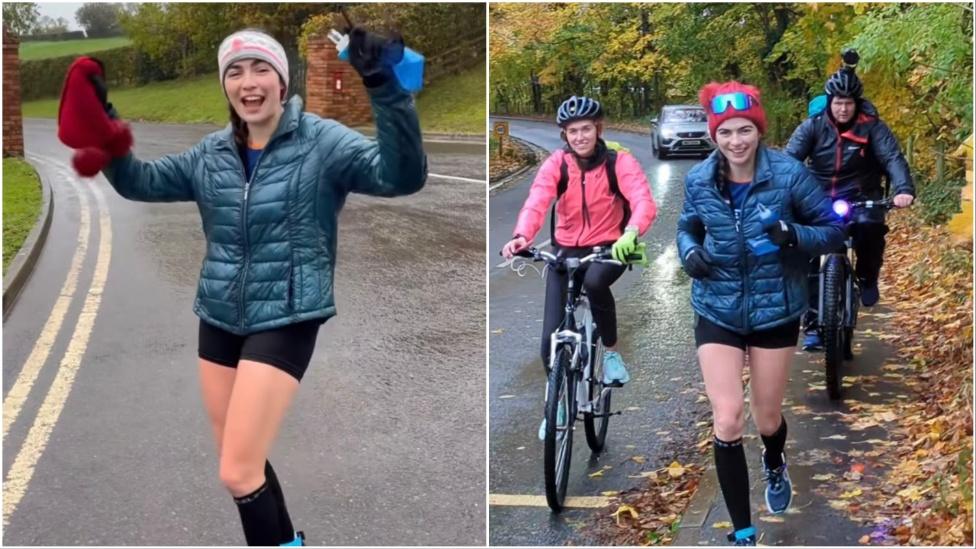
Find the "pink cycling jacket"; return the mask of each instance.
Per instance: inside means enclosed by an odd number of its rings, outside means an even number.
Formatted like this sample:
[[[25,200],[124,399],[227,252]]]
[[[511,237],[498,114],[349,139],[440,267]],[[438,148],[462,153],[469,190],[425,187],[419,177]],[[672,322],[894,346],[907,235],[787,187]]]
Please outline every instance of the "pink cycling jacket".
[[[556,198],[562,160],[565,155],[569,178],[566,189],[556,205],[555,243],[561,246],[580,247],[610,244],[620,237],[625,204],[610,188],[605,162],[584,175],[572,154],[558,149],[543,163],[532,184],[529,195],[519,214],[514,234],[524,236],[530,243],[534,240],[544,221],[552,201]],[[615,168],[619,189],[630,204],[631,215],[624,226],[637,226],[640,236],[647,232],[656,216],[656,205],[651,194],[648,182],[638,161],[628,152],[618,150]]]

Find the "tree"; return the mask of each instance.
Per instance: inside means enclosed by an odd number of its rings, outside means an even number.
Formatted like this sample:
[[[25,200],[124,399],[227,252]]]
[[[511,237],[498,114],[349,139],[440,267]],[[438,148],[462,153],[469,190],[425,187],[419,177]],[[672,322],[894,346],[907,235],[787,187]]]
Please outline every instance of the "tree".
[[[34,35],[45,35],[67,33],[68,31],[68,21],[61,17],[54,19],[48,16],[40,16],[37,21],[32,33]]]
[[[37,3],[19,2],[17,3],[4,3],[2,7],[3,23],[7,30],[13,34],[20,36],[30,35],[37,23],[39,15],[39,11]]]
[[[118,35],[121,31],[121,27],[119,23],[119,18],[120,6],[117,4],[103,3],[86,3],[76,11],[75,17],[77,21],[85,30],[88,37],[101,37]]]

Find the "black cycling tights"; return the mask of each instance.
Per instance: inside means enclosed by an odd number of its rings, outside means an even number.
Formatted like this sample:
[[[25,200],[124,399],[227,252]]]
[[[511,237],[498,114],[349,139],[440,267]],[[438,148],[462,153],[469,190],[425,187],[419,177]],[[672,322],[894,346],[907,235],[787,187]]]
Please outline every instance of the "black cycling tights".
[[[282,490],[270,462],[266,460],[265,471],[266,481],[262,486],[252,493],[242,497],[234,498],[238,508],[247,544],[251,546],[276,546],[293,540],[295,533],[285,503]]]
[[[617,333],[615,301],[609,287],[625,272],[625,266],[602,263],[590,263],[576,271],[576,288],[579,288],[580,280],[587,293],[594,319],[598,326],[603,344],[612,347],[617,341]],[[548,368],[550,348],[550,334],[558,328],[564,316],[565,296],[565,286],[568,274],[549,268],[546,280],[546,294],[541,349],[541,355],[544,366]]]

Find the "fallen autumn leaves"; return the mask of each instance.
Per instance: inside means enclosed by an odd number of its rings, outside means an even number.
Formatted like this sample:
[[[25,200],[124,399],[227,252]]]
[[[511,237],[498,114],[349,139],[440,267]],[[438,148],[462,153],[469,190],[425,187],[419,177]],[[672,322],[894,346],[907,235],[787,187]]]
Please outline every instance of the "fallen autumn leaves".
[[[874,450],[887,471],[876,486],[864,487],[865,495],[849,493],[845,507],[854,519],[875,525],[873,531],[859,540],[862,544],[973,545],[972,454],[973,450],[972,367],[973,307],[972,253],[967,249],[953,248],[945,228],[923,226],[912,213],[892,214],[882,281],[883,294],[895,313],[889,325],[898,331],[889,339],[910,365],[897,367],[905,370],[905,380],[914,393],[895,410],[875,412],[874,419],[892,421],[890,441],[875,441]]]
[[[676,533],[678,522],[698,486],[703,470],[701,466],[694,464],[681,464],[675,461],[668,466],[640,475],[648,479],[646,485],[639,490],[634,490],[615,496],[611,507],[613,511],[601,517],[595,527],[602,543],[616,545],[658,545],[671,543]]]

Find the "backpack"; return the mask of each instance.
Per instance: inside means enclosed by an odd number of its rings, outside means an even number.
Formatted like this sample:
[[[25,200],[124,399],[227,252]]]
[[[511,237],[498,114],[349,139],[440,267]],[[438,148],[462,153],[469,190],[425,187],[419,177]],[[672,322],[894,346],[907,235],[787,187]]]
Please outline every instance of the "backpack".
[[[629,202],[620,190],[615,170],[615,166],[617,155],[617,151],[608,147],[606,154],[606,167],[609,185],[612,193],[623,201],[624,207],[624,214],[621,224],[621,232],[625,229],[631,213]],[[560,177],[557,183],[557,194],[556,199],[553,203],[550,216],[550,241],[555,245],[555,230],[556,208],[557,203],[567,189],[568,185],[568,167],[566,161],[566,155],[563,155],[560,167]]]

